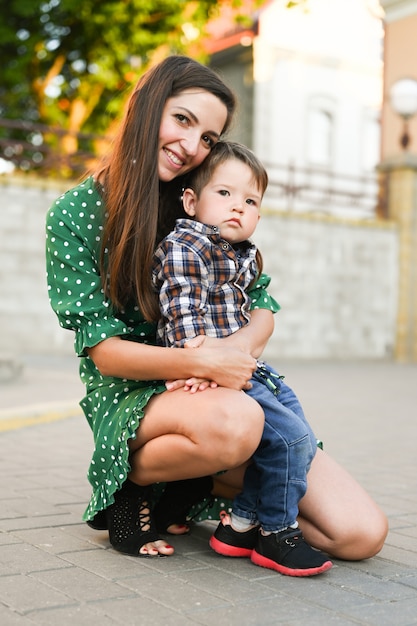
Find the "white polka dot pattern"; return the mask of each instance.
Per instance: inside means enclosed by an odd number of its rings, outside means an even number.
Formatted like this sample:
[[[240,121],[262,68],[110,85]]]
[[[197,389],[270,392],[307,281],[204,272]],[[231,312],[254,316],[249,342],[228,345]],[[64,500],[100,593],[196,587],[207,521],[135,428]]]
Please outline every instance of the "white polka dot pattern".
[[[133,306],[116,315],[109,303],[105,299],[101,283],[99,262],[104,209],[102,199],[92,179],[88,179],[81,184],[58,198],[47,214],[46,237],[47,277],[50,302],[62,327],[75,332],[75,349],[80,358],[80,376],[86,387],[86,395],[80,404],[94,435],[95,447],[88,474],[93,490],[92,497],[83,518],[91,519],[97,511],[101,510],[113,502],[113,495],[124,481],[130,469],[127,440],[134,437],[145,407],[151,396],[166,389],[160,381],[137,381],[103,377],[88,357],[86,349],[109,337],[120,336],[137,341],[155,343],[155,325],[144,321],[137,307]]]

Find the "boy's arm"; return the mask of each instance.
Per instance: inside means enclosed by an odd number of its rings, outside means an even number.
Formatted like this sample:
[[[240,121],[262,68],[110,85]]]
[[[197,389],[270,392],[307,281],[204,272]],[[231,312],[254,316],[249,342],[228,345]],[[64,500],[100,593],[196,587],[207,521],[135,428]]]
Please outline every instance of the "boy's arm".
[[[272,311],[268,309],[257,309],[251,312],[251,322],[232,335],[224,339],[228,344],[250,354],[255,358],[259,358],[274,330],[274,320]]]
[[[158,273],[160,310],[164,325],[165,344],[169,346],[183,347],[185,342],[199,335],[204,335],[206,330],[205,319],[207,308],[207,298],[208,270],[202,258],[191,248],[176,241],[169,241],[163,256],[160,260],[160,265]]]
[[[202,259],[195,251],[175,240],[166,240],[164,247],[157,250],[157,256],[159,260],[153,271],[153,283],[159,290],[159,305],[164,327],[164,340],[166,346],[185,347],[191,339],[191,347],[199,347],[205,339],[205,317],[208,287],[208,271]],[[187,380],[166,380],[166,388],[171,391],[181,388],[192,393],[205,390],[209,387],[217,387],[216,383],[212,381],[194,377]]]
[[[249,324],[225,338],[215,338],[199,336],[184,344],[186,348],[197,348],[203,344],[208,347],[220,347],[224,346],[226,341],[229,346],[238,348],[256,358],[260,357],[274,329],[274,322],[272,310],[267,309],[257,309],[251,312],[251,320]],[[216,386],[211,383],[195,378],[190,378],[184,386],[184,390],[190,390],[191,392],[202,391],[210,386]],[[177,387],[175,381],[170,381],[169,388],[173,390]],[[251,386],[250,382],[243,388],[248,390]]]
[[[251,299],[251,320],[249,324],[224,340],[230,344],[250,354],[255,358],[259,358],[274,330],[274,322],[273,315],[280,310],[280,305],[267,290],[271,280],[267,274],[261,274],[248,292]]]

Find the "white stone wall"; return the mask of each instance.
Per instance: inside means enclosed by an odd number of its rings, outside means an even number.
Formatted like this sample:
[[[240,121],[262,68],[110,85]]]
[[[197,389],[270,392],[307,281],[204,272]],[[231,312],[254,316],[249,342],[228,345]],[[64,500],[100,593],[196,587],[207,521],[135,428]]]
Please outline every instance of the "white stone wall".
[[[322,359],[386,358],[392,356],[395,337],[398,273],[398,240],[396,227],[391,223],[376,221],[345,221],[313,215],[264,215],[260,222],[255,240],[263,254],[265,271],[272,276],[271,292],[283,308],[275,317],[275,332],[266,353],[267,358],[276,362],[279,357],[289,358]]]
[[[0,353],[16,358],[28,354],[72,354],[73,334],[59,327],[57,320],[49,305],[47,290],[44,253],[45,245],[45,218],[47,210],[52,203],[71,183],[5,176],[0,179],[0,203],[1,209],[0,232],[0,334],[1,338]]]
[[[391,356],[395,336],[398,272],[398,240],[395,225],[386,222],[344,221],[310,215],[270,214],[266,210],[260,221],[255,240],[263,252],[265,269],[272,277],[271,290],[283,308],[275,317],[275,331],[265,355],[269,360],[286,359],[379,359]],[[44,224],[46,211],[55,199],[70,184],[5,177],[0,179],[1,209],[0,232],[0,331],[1,341],[0,354],[9,354],[17,358],[22,355],[39,354],[63,355],[72,353],[72,333],[61,329],[49,306],[46,287],[44,253]]]

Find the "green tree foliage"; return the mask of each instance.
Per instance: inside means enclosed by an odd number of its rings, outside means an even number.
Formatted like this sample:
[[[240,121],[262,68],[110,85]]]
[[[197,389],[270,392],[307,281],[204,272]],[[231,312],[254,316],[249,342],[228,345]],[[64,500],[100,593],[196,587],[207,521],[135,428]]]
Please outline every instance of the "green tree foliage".
[[[195,46],[193,38],[199,36],[207,19],[218,9],[219,3],[214,0],[191,2],[184,0],[48,0],[38,3],[31,0],[9,0],[7,9],[2,11],[0,30],[2,73],[0,84],[0,117],[17,118],[51,124],[58,124],[73,131],[80,130],[99,132],[105,131],[111,119],[118,113],[126,91],[153,60],[169,53],[187,53],[191,45]]]
[[[106,133],[123,108],[123,101],[140,74],[152,63],[172,53],[185,53],[205,61],[204,50],[200,43],[204,35],[204,26],[210,17],[215,16],[223,4],[237,8],[237,20],[248,13],[248,6],[254,10],[266,0],[200,0],[40,0],[7,0],[0,16],[1,71],[0,76],[0,118],[8,120],[23,120],[60,128],[67,134],[59,139],[59,150],[67,154],[74,153],[79,148],[77,133]],[[57,138],[32,135],[29,141],[53,143]]]

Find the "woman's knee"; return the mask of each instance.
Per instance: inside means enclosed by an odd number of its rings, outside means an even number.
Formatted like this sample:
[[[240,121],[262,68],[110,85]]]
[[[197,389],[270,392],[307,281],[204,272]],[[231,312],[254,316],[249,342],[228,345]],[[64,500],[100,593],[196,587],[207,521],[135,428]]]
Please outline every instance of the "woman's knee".
[[[264,415],[260,405],[244,393],[216,387],[197,394],[186,394],[182,391],[161,394],[150,401],[146,410],[145,417],[138,430],[137,437],[131,444],[132,451],[143,446],[148,442],[168,435],[177,435],[182,437],[186,451],[201,459],[203,464],[221,469],[227,469],[238,466],[249,459],[257,447],[261,438],[264,424]]]
[[[252,455],[258,446],[262,435],[264,423],[264,415],[262,409],[257,403],[247,396],[242,394],[244,400],[233,403],[225,403],[219,409],[213,423],[214,431],[212,435],[215,442],[215,446],[217,453],[222,455],[224,463],[224,469],[236,467],[249,459]]]
[[[306,538],[315,546],[339,558],[347,560],[360,560],[372,557],[380,551],[387,536],[388,526],[386,516],[377,504],[349,473],[324,452],[318,449],[308,475],[308,487],[306,495],[300,502],[300,514],[306,530]]]
[[[389,530],[388,521],[385,515],[381,510],[377,510],[372,518],[366,526],[361,528],[357,533],[357,549],[356,560],[365,559],[373,557],[381,551],[385,542]]]
[[[380,552],[384,544],[389,530],[387,518],[383,515],[381,517],[380,524],[368,529],[366,535],[366,539],[364,549],[365,555],[361,558],[369,558],[374,556]]]
[[[333,545],[330,551],[337,558],[354,561],[367,559],[372,557],[379,553],[383,547],[388,531],[388,522],[386,517],[381,510],[376,510],[372,518],[366,520],[366,523],[360,523],[350,526],[346,525],[343,529],[339,529],[339,532],[333,540]]]

